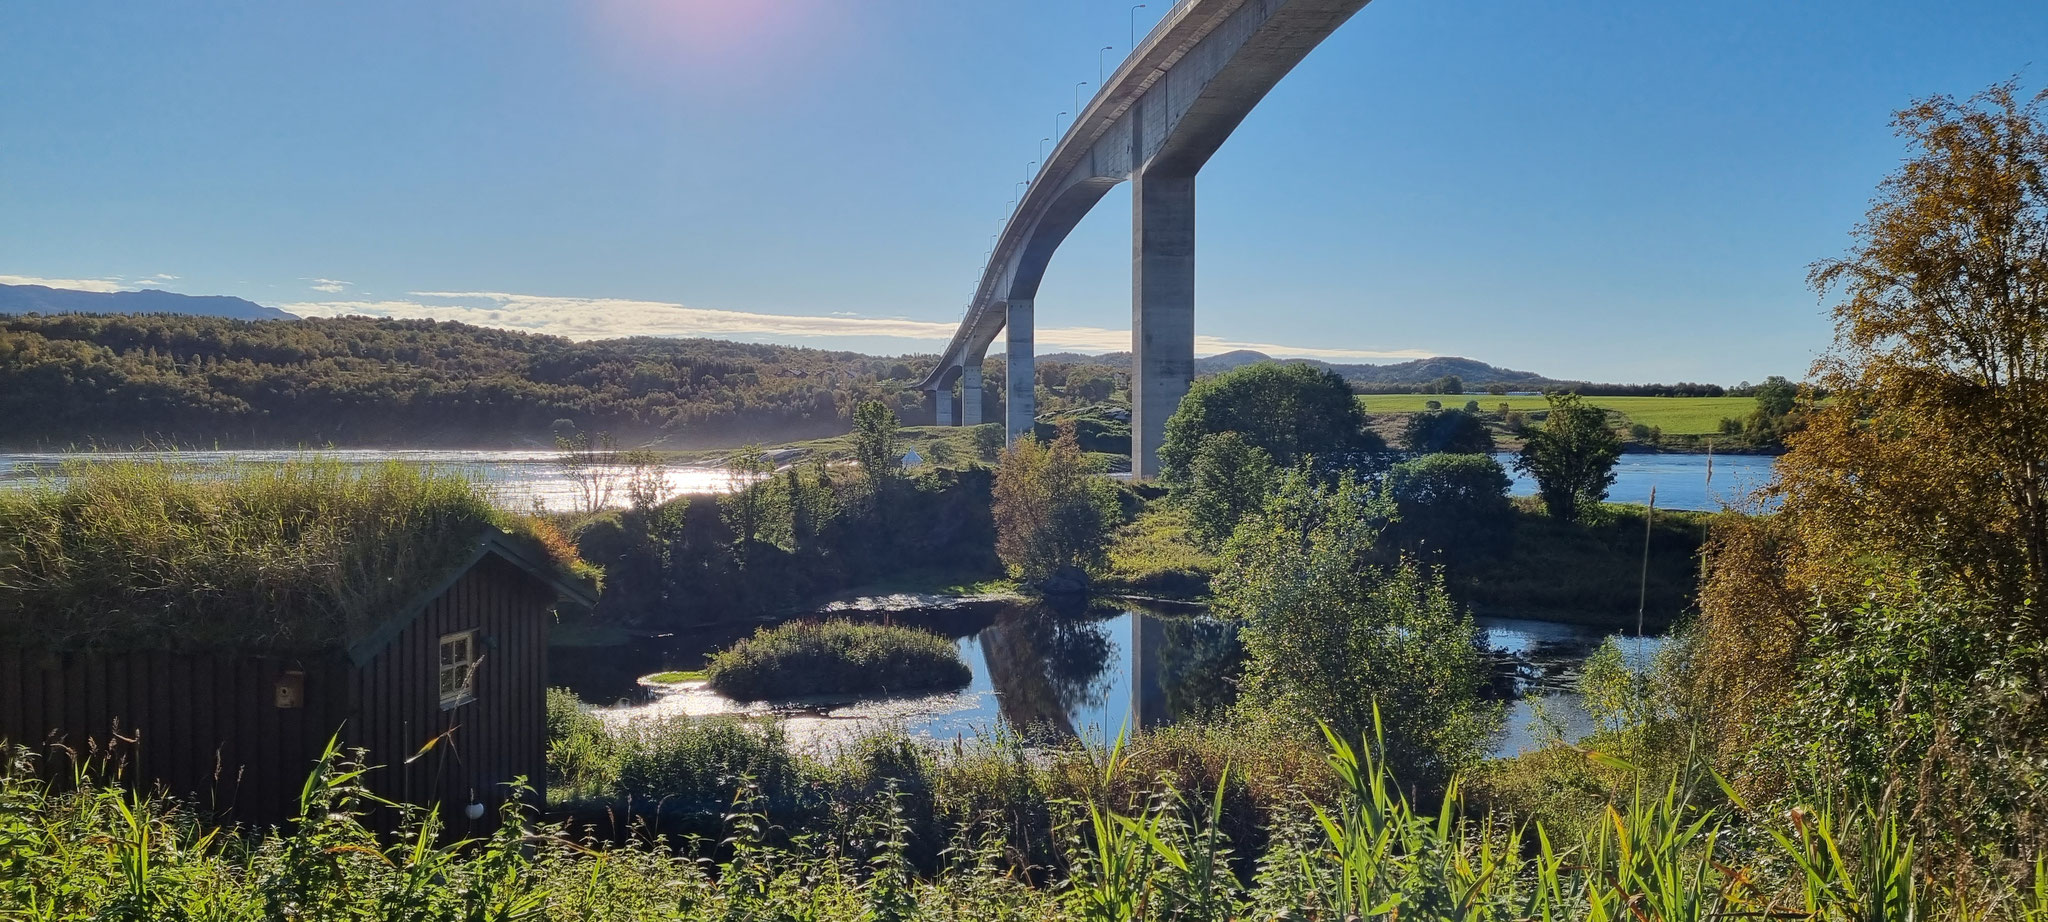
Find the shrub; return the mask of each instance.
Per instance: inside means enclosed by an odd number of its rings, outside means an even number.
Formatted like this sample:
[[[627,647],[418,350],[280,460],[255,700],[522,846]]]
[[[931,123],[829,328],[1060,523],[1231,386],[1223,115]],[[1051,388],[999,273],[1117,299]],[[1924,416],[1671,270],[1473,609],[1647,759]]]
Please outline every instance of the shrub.
[[[1447,453],[1452,454],[1490,454],[1496,449],[1492,434],[1476,414],[1476,404],[1468,411],[1446,411],[1433,408],[1409,416],[1402,435],[1402,444],[1408,451],[1419,454]]]
[[[968,682],[972,674],[951,640],[917,629],[836,619],[823,622],[801,621],[764,629],[712,657],[705,674],[710,686],[721,693],[742,700],[799,697],[805,695],[891,693],[960,687]]]
[[[1204,439],[1220,432],[1235,432],[1284,467],[1311,456],[1327,464],[1343,464],[1356,454],[1384,447],[1366,428],[1364,410],[1341,375],[1300,363],[1259,362],[1196,382],[1167,423],[1159,454],[1161,480],[1176,484],[1189,476],[1194,458]]]
[[[1242,518],[1262,505],[1276,475],[1272,460],[1268,454],[1236,432],[1222,432],[1204,438],[1195,456],[1187,484],[1180,492],[1195,534],[1208,546],[1214,548],[1226,540]]]
[[[1243,641],[1248,656],[1239,705],[1250,720],[1274,725],[1301,738],[1317,738],[1319,721],[1344,738],[1357,738],[1373,728],[1375,703],[1384,710],[1390,752],[1412,780],[1441,785],[1457,769],[1477,760],[1498,718],[1498,709],[1478,700],[1484,675],[1473,621],[1448,595],[1442,582],[1407,564],[1387,571],[1370,562],[1389,510],[1385,499],[1346,476],[1334,486],[1321,486],[1306,471],[1290,472],[1263,511],[1236,531],[1226,549],[1214,589],[1218,613],[1244,620]]]
[[[1020,440],[1006,454],[994,484],[994,508],[998,553],[1012,572],[1029,582],[1039,582],[1064,569],[1099,570],[1103,564],[1116,500],[1113,488],[1103,479],[1092,476],[1071,427],[1063,424],[1058,437],[1048,446],[1033,439]]]
[[[1613,468],[1620,455],[1620,441],[1606,423],[1604,410],[1583,403],[1576,394],[1548,394],[1549,410],[1543,428],[1529,432],[1525,444],[1514,465],[1536,479],[1541,497],[1550,514],[1566,521],[1575,521],[1581,512],[1602,502],[1615,478]]]
[[[547,783],[550,796],[560,802],[570,802],[603,795],[617,781],[618,755],[611,736],[600,719],[586,710],[573,692],[562,688],[548,688],[546,695],[545,724],[547,744],[546,758],[548,773]]]
[[[1387,540],[1411,554],[1451,554],[1461,561],[1487,556],[1501,549],[1510,539],[1512,507],[1506,494],[1512,483],[1499,463],[1486,454],[1431,454],[1397,464],[1389,471],[1383,489],[1398,515],[1387,531]]]
[[[671,814],[723,814],[747,787],[782,810],[793,808],[789,801],[802,786],[802,766],[790,750],[779,724],[748,722],[732,718],[693,719],[676,718],[641,722],[619,732],[614,741],[617,763],[613,798],[653,812]]]

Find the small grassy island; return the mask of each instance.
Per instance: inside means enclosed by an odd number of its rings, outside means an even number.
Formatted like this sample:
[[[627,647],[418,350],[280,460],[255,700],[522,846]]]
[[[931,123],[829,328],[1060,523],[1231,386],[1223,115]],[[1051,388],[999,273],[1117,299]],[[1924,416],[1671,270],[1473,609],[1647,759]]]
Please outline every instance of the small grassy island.
[[[972,674],[951,640],[918,629],[837,619],[823,622],[794,622],[762,630],[714,656],[703,674],[713,689],[734,699],[755,700],[826,694],[858,694],[940,690],[960,687],[968,682]]]

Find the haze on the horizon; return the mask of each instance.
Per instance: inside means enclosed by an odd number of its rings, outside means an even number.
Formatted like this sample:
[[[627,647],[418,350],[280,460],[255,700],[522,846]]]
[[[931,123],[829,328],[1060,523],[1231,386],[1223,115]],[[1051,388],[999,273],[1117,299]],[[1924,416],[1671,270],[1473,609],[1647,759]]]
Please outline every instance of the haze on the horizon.
[[[596,0],[591,3],[367,0],[347,5],[15,3],[0,13],[0,282],[235,295],[305,315],[364,313],[433,317],[579,336],[700,335],[881,352],[932,351],[952,332],[1007,203],[1064,110],[1128,49],[1130,4],[1058,0],[855,4],[832,0]],[[1829,336],[1826,309],[1803,284],[1807,263],[1843,251],[1875,185],[1901,157],[1888,114],[1919,95],[1971,93],[2016,74],[2029,91],[2047,82],[2035,59],[2048,41],[2038,0],[1717,5],[1375,1],[1286,78],[1203,172],[1199,194],[1198,352],[1238,349],[1355,362],[1450,354],[1595,381],[1731,381],[1802,372]],[[1060,250],[1038,300],[1041,350],[1109,351],[1128,347],[1128,192],[1107,198]],[[1135,21],[1141,34],[1172,0],[1152,0]]]

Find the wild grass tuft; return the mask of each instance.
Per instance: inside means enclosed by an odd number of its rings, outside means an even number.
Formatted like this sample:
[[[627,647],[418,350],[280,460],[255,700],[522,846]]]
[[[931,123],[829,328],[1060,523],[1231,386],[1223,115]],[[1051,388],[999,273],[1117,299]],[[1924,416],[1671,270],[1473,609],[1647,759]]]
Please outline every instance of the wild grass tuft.
[[[971,671],[950,639],[912,628],[835,619],[821,622],[801,621],[764,629],[713,656],[704,674],[712,689],[741,700],[802,697],[806,695],[888,693],[937,690],[961,687],[971,679]]]

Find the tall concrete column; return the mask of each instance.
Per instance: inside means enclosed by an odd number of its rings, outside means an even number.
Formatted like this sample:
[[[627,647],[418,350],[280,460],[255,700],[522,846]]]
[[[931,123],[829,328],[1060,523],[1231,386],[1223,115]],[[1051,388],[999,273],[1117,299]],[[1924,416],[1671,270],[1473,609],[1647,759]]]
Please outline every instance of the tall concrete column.
[[[1035,380],[1034,301],[1030,299],[1011,299],[1006,304],[1006,444],[1013,444],[1021,437],[1030,437],[1035,420]]]
[[[1140,174],[1133,174],[1134,225],[1133,230],[1132,398],[1133,474],[1139,480],[1158,475],[1158,455],[1166,422],[1187,392],[1193,379],[1194,315],[1195,177]]]
[[[951,387],[946,385],[933,391],[935,410],[935,424],[939,426],[953,426],[952,399]]]
[[[961,378],[961,414],[962,426],[976,426],[982,424],[982,367],[978,361],[972,364],[964,365]]]

